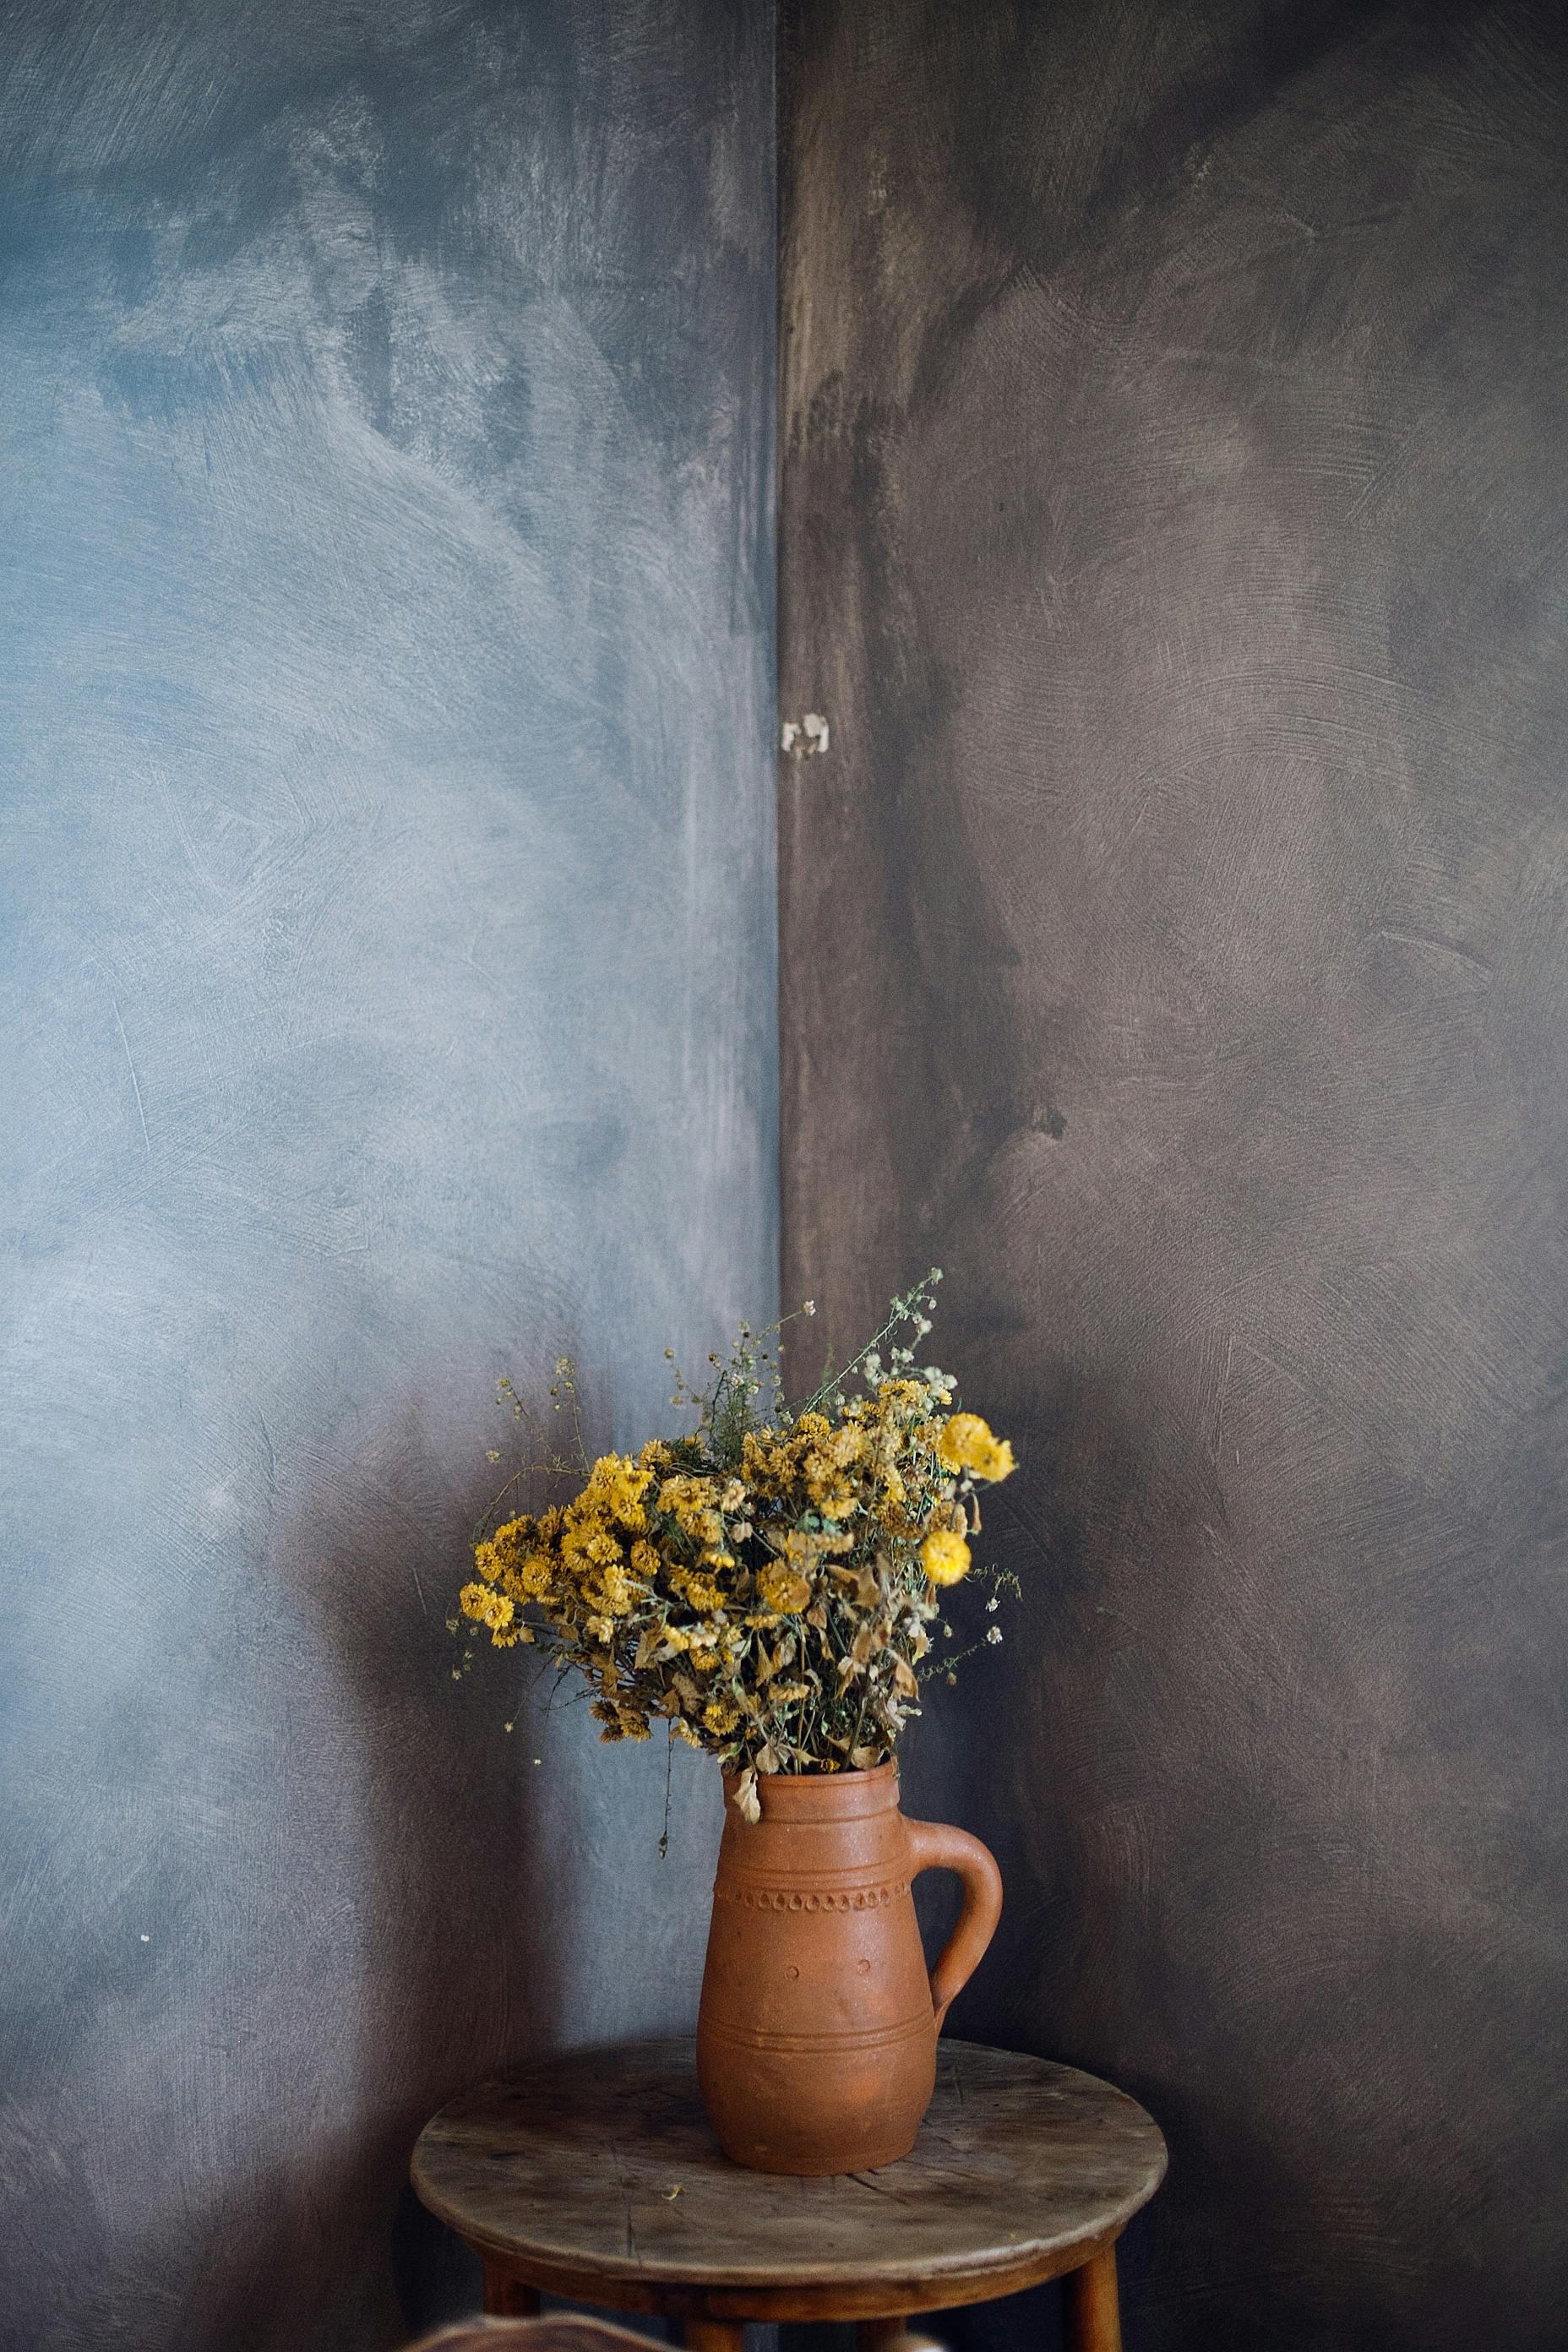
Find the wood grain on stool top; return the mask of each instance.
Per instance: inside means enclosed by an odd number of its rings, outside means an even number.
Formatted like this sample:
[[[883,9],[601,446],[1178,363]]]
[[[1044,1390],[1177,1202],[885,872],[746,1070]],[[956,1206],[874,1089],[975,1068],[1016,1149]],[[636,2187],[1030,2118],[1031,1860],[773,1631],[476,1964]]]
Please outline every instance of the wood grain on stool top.
[[[436,2117],[419,2139],[412,2173],[420,2198],[476,2249],[540,2284],[613,2305],[736,2316],[852,2316],[932,2309],[1014,2291],[1073,2268],[1112,2240],[1159,2184],[1165,2168],[1164,2143],[1151,2118],[1126,2095],[1071,2067],[956,2042],[942,2042],[933,2105],[911,2155],[881,2171],[807,2180],[758,2174],[735,2167],[721,2153],[698,2099],[691,2042],[674,2041],[570,2053],[464,2095]]]

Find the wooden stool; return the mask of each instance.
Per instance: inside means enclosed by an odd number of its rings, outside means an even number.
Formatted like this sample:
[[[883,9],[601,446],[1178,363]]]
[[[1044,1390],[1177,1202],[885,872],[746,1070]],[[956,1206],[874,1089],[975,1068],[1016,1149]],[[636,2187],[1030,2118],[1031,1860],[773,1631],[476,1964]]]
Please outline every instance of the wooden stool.
[[[1167,2158],[1160,2132],[1138,2104],[1092,2075],[1026,2056],[942,2040],[933,2104],[913,2153],[879,2171],[806,2180],[747,2171],[722,2156],[699,2102],[692,2042],[673,2041],[569,2053],[463,2095],[434,2118],[418,2139],[411,2174],[419,2198],[484,2260],[487,2312],[521,2315],[537,2309],[540,2290],[599,2305],[680,2316],[691,2352],[739,2352],[745,2320],[858,2320],[862,2352],[882,2352],[910,2315],[994,2299],[1067,2274],[1069,2341],[1076,2352],[1120,2352],[1114,2241],[1162,2180]]]

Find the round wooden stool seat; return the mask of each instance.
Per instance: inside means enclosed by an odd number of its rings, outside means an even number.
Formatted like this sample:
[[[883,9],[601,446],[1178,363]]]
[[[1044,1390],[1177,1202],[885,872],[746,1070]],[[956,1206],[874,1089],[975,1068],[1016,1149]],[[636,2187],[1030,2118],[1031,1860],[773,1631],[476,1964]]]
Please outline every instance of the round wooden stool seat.
[[[1006,2294],[1067,2273],[1083,2273],[1075,2324],[1080,2345],[1115,2345],[1114,2239],[1159,2185],[1167,2160],[1160,2131],[1135,2101],[1086,2073],[1024,2055],[942,2040],[934,2101],[912,2154],[876,2172],[804,2179],[753,2173],[731,2164],[720,2150],[698,2098],[692,2042],[680,2040],[571,2053],[465,2095],[435,2116],[418,2140],[412,2174],[419,2198],[486,2260],[488,2309],[524,2309],[507,2282],[598,2305],[683,2315],[689,2341],[717,2347],[745,2319],[892,2319]]]

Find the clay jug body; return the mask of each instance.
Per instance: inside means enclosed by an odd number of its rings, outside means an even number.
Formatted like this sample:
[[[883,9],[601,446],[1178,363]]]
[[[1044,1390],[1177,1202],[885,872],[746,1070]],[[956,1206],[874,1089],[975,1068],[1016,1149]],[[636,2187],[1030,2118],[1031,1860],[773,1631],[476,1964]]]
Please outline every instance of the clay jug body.
[[[732,1801],[736,1781],[726,1776],[724,1818],[696,2044],[702,2099],[727,2155],[751,2168],[798,2176],[858,2171],[895,2161],[911,2148],[934,2089],[936,2041],[946,2008],[986,1949],[1001,1910],[1001,1878],[988,1849],[961,1830],[906,1820],[900,1811],[897,1769],[891,1763],[868,1771],[759,1777],[760,1821],[747,1823]],[[927,1867],[950,1867],[964,1879],[964,1910],[942,1958],[928,1979],[911,1892],[912,1879]]]

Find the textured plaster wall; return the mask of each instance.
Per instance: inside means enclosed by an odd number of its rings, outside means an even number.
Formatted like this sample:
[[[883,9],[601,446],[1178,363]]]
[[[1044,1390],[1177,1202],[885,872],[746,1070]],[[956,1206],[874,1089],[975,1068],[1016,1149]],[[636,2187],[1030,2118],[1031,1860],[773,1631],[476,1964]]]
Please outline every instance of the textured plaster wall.
[[[556,2042],[678,2025],[693,2015],[716,1798],[699,1766],[678,1777],[675,1853],[659,1866],[662,1759],[595,1747],[582,1716],[529,1717],[497,1674],[456,1685],[447,1621],[467,1528],[489,1486],[493,1381],[542,1381],[563,1348],[584,1360],[590,1437],[635,1436],[663,1409],[666,1340],[695,1359],[775,1286],[771,454],[773,366],[773,25],[761,0],[63,0],[0,11],[0,759],[5,1107],[0,1538],[5,1571],[1,2336],[6,2346],[227,2352],[395,2343],[437,2306],[434,2242],[398,2203],[412,2133],[439,2098],[500,2058]]]
[[[911,1745],[912,1796],[996,1842],[1010,1885],[1003,1935],[954,2024],[1106,2070],[1144,2096],[1171,2136],[1171,2182],[1128,2248],[1130,2346],[1210,2352],[1548,2352],[1568,2331],[1564,1691],[1568,1314],[1568,68],[1556,10],[1473,7],[794,0],[784,50],[783,709],[828,717],[831,751],[786,770],[781,796],[785,1296],[815,1293],[837,1337],[931,1259],[948,1268],[941,1349],[1024,1456],[988,1524],[1025,1591],[1001,1654],[966,1673]],[[1024,2340],[1026,2315],[1001,2312],[973,2336]]]

